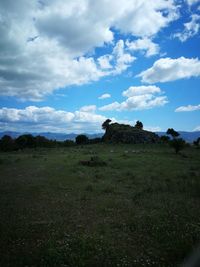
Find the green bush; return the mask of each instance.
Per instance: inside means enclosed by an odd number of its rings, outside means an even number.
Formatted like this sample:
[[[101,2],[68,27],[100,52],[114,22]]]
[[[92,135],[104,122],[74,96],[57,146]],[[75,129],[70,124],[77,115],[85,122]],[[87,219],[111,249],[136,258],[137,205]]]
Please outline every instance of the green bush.
[[[173,147],[176,153],[176,154],[186,146],[186,145],[185,141],[181,138],[174,138],[174,139],[170,141],[170,146]]]

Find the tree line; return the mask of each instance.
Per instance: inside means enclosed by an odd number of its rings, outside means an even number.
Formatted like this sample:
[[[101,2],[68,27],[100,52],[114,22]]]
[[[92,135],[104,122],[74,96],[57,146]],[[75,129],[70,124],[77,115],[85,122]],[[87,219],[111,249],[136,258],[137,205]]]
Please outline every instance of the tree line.
[[[90,139],[85,135],[78,135],[75,140],[76,141],[70,140],[60,141],[47,139],[46,137],[38,135],[39,136],[34,136],[30,134],[23,134],[16,138],[12,138],[12,137],[8,135],[4,135],[0,140],[0,150],[3,151],[13,151],[22,150],[28,148],[37,148],[41,147],[45,148],[66,147],[77,145],[89,144],[93,144],[101,142],[101,138],[98,138]]]

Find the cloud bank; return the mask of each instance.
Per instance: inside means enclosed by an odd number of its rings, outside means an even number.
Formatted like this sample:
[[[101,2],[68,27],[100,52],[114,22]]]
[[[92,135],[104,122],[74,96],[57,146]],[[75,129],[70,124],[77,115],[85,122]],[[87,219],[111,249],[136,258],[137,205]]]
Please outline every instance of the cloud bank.
[[[80,110],[73,112],[69,112],[62,110],[57,110],[48,106],[39,108],[35,106],[29,106],[24,109],[8,108],[0,108],[0,131],[11,130],[15,131],[17,130],[24,131],[41,132],[48,131],[52,132],[79,133],[84,132],[86,128],[88,133],[93,132],[97,132],[101,131],[101,125],[107,118],[103,116],[96,113],[96,106],[83,106]]]

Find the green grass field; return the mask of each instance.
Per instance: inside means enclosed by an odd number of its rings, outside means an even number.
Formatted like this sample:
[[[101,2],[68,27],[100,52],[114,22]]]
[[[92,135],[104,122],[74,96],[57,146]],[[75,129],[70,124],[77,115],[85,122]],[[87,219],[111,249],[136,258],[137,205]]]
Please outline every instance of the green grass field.
[[[178,266],[183,260],[200,242],[200,150],[193,148],[186,148],[180,155],[176,155],[172,149],[167,146],[153,145],[107,145],[100,144],[66,148],[29,150],[9,153],[0,153],[0,266],[68,266],[72,267],[109,266]],[[80,160],[89,160],[93,156],[98,156],[100,160],[106,162],[107,166],[84,166],[80,164]]]

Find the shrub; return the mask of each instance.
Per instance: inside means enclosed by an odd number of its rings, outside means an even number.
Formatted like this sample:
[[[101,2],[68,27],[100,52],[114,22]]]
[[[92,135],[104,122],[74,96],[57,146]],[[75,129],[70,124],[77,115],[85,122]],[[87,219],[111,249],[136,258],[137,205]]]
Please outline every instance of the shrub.
[[[186,143],[185,142],[182,138],[174,138],[174,139],[170,141],[170,146],[173,147],[176,153],[176,154],[185,147]]]
[[[0,143],[0,150],[1,150],[5,152],[7,151],[11,151],[15,149],[15,143],[13,139],[9,135],[5,135],[1,138]]]
[[[35,137],[34,137],[30,134],[25,134],[20,136],[15,140],[15,141],[17,145],[20,149],[28,148],[32,148],[36,146]]]
[[[160,141],[163,143],[168,143],[170,139],[170,137],[165,135],[164,135],[160,137]]]
[[[200,137],[198,138],[197,139],[197,140],[193,142],[194,146],[196,146],[198,149],[200,146]]]
[[[89,139],[88,138],[86,135],[80,134],[82,135],[78,135],[76,138],[76,144],[79,144],[77,145],[82,144],[87,144]]]
[[[65,147],[68,147],[76,145],[74,144],[76,143],[72,140],[65,140],[63,143]]]

